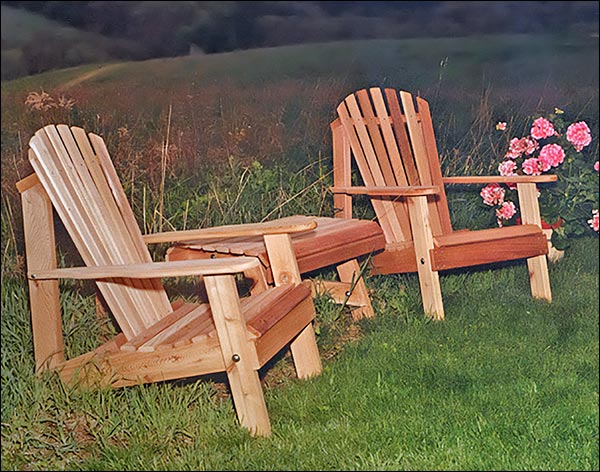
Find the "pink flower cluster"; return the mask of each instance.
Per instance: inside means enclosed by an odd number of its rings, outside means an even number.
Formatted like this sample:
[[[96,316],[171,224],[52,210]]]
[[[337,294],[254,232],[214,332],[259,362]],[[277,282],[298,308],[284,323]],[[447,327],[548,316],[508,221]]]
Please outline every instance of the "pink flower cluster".
[[[517,164],[512,160],[506,160],[499,164],[498,169],[500,175],[505,176],[516,175],[515,171],[517,167]]]
[[[522,169],[525,174],[530,175],[538,175],[549,170],[553,167],[556,167],[563,163],[565,156],[565,151],[559,144],[547,144],[541,149],[537,158],[533,157],[524,160],[522,164]]]
[[[567,140],[574,145],[575,149],[579,152],[586,146],[590,144],[592,139],[591,132],[589,128],[585,122],[581,121],[571,124],[568,128],[566,134]]]
[[[523,161],[522,165],[522,169],[525,174],[530,175],[541,175],[542,171],[542,166],[540,160],[536,158],[530,158]]]
[[[524,154],[529,155],[533,154],[539,147],[539,143],[535,140],[528,137],[516,138],[516,137],[510,140],[509,146],[509,150],[505,156],[506,158],[515,159],[519,158]]]
[[[521,137],[514,137],[509,141],[507,150],[502,161],[498,166],[498,173],[503,176],[527,175],[536,176],[557,168],[567,160],[567,154],[573,151],[578,153],[592,142],[592,136],[588,125],[583,121],[571,123],[563,133],[562,120],[555,123],[551,122],[552,116],[564,114],[562,110],[556,108],[553,115],[548,119],[540,116],[533,121],[528,135]],[[505,190],[515,190],[517,186],[513,183],[494,183],[488,185],[481,190],[480,194],[485,205],[497,208],[495,212],[499,226],[503,226],[503,220],[509,220],[516,214],[518,209],[514,203],[510,201],[509,196]],[[587,222],[598,232],[598,211],[594,210],[592,219]],[[503,131],[507,130],[507,121],[498,121],[495,126],[496,130]],[[594,165],[594,170],[599,171],[599,165],[597,161]],[[569,160],[577,157],[570,154]]]
[[[515,137],[510,140],[508,152],[504,156],[506,160],[499,165],[499,175],[516,175],[518,166],[516,162],[511,163],[509,159],[515,161],[524,158],[521,164],[522,173],[529,175],[538,175],[562,164],[565,158],[565,151],[561,145],[553,143],[544,145],[541,149],[538,141],[559,135],[552,122],[545,118],[539,117],[533,121],[529,136],[519,138]],[[590,129],[584,121],[580,121],[569,126],[566,133],[567,139],[574,147],[578,153],[586,146],[590,144],[592,139]],[[496,125],[496,129],[503,130],[506,128],[498,126],[501,122]],[[539,148],[539,153],[537,157],[532,156]]]
[[[481,190],[480,195],[486,205],[493,206],[504,203],[505,190],[499,184],[495,183],[489,184]]]
[[[506,201],[501,204],[500,208],[496,210],[496,214],[498,221],[499,226],[502,226],[501,219],[507,220],[511,219],[515,215],[516,211],[516,207],[514,203],[510,201]]]
[[[543,172],[550,170],[550,168],[558,166],[563,163],[565,157],[565,153],[563,149],[560,145],[556,144],[548,144],[544,146],[540,151],[538,159],[540,162],[541,168]]]
[[[535,139],[544,139],[552,136],[557,134],[552,123],[548,120],[542,117],[538,117],[533,123],[532,127],[530,131],[531,136]]]
[[[491,206],[499,205],[499,207],[496,211],[496,216],[498,221],[498,225],[502,227],[502,220],[508,220],[514,216],[516,212],[516,205],[512,202],[504,201],[505,193],[505,188],[496,183],[489,184],[481,190],[480,194],[485,204]]]

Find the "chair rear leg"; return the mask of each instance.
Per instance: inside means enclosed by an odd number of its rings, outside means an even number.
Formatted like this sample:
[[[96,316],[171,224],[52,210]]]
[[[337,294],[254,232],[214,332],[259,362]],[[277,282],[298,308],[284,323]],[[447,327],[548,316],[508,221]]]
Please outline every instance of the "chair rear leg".
[[[28,280],[34,352],[36,364],[36,372],[57,367],[65,361],[64,345],[62,331],[62,322],[59,298],[59,284],[57,280]],[[32,176],[28,180],[31,184],[18,189],[21,193],[25,245],[27,257],[27,271],[32,272],[39,270],[55,269],[57,265],[52,205],[47,194],[37,178]]]
[[[304,329],[290,344],[290,348],[296,371],[298,378],[303,379],[318,375],[322,372],[322,365],[312,323],[307,325]]]
[[[549,278],[547,260],[546,256],[542,255],[526,259],[527,261],[532,296],[535,298],[547,300],[548,302],[552,302],[552,297]]]
[[[350,288],[354,283],[354,286],[345,294],[349,297],[354,294],[353,304],[357,304],[358,308],[353,309],[352,316],[354,320],[359,320],[363,318],[374,318],[374,312],[367,287],[361,274],[360,267],[357,260],[353,259],[336,267],[340,280],[345,283],[348,283]]]

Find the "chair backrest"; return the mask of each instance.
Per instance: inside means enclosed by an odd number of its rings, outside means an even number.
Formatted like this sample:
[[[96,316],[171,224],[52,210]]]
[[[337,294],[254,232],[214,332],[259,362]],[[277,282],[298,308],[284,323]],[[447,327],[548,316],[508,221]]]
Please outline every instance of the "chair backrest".
[[[102,138],[92,133],[88,134],[81,128],[64,125],[49,125],[37,131],[30,141],[29,159],[52,203],[87,266],[118,265],[148,262],[152,260]],[[106,302],[126,337],[130,339],[172,311],[168,298],[159,279],[120,279],[97,282],[98,286]]]
[[[440,194],[428,201],[433,235],[452,233],[450,218],[430,112],[427,100],[416,97],[416,108],[411,93],[389,89],[371,88],[358,91],[347,96],[337,109],[344,135],[348,142],[365,186],[439,186]],[[389,244],[412,240],[406,202],[402,199],[379,197],[370,199]]]

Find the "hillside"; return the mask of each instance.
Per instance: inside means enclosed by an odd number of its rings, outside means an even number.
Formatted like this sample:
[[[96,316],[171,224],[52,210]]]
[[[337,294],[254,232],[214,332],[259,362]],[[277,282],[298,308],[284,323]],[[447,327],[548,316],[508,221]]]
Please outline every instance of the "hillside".
[[[78,29],[25,10],[1,4],[1,31],[2,37],[1,60],[1,80],[8,80],[34,73],[89,63],[94,63],[127,58],[142,58],[141,48],[131,41],[110,38]]]
[[[598,127],[598,37],[512,35],[465,38],[355,41],[278,47],[219,54],[87,65],[2,82],[2,190],[14,195],[15,178],[29,171],[24,151],[28,138],[38,128],[52,121],[79,125],[107,137],[109,143],[122,149],[117,165],[129,172],[132,160],[149,181],[155,181],[160,165],[161,150],[168,130],[171,142],[170,167],[173,178],[198,172],[234,157],[242,163],[285,163],[292,170],[323,157],[327,163],[330,155],[329,124],[335,117],[335,105],[353,89],[372,86],[390,86],[420,94],[430,101],[438,130],[438,145],[445,165],[463,165],[454,156],[467,156],[489,150],[493,126],[499,120],[518,122],[527,115],[559,108],[588,121],[593,130]],[[36,109],[24,103],[30,93],[48,93],[56,106]]]

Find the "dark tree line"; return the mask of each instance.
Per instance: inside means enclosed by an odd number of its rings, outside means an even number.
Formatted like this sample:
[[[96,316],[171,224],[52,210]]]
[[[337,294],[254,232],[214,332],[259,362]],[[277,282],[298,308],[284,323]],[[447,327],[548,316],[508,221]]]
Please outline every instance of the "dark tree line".
[[[72,26],[108,37],[133,42],[139,46],[129,51],[125,48],[118,51],[120,56],[130,55],[131,59],[180,55],[188,53],[191,47],[209,53],[297,43],[366,38],[392,38],[434,36],[463,36],[486,33],[559,33],[567,31],[598,32],[598,1],[367,1],[6,1],[1,3],[31,11]]]

